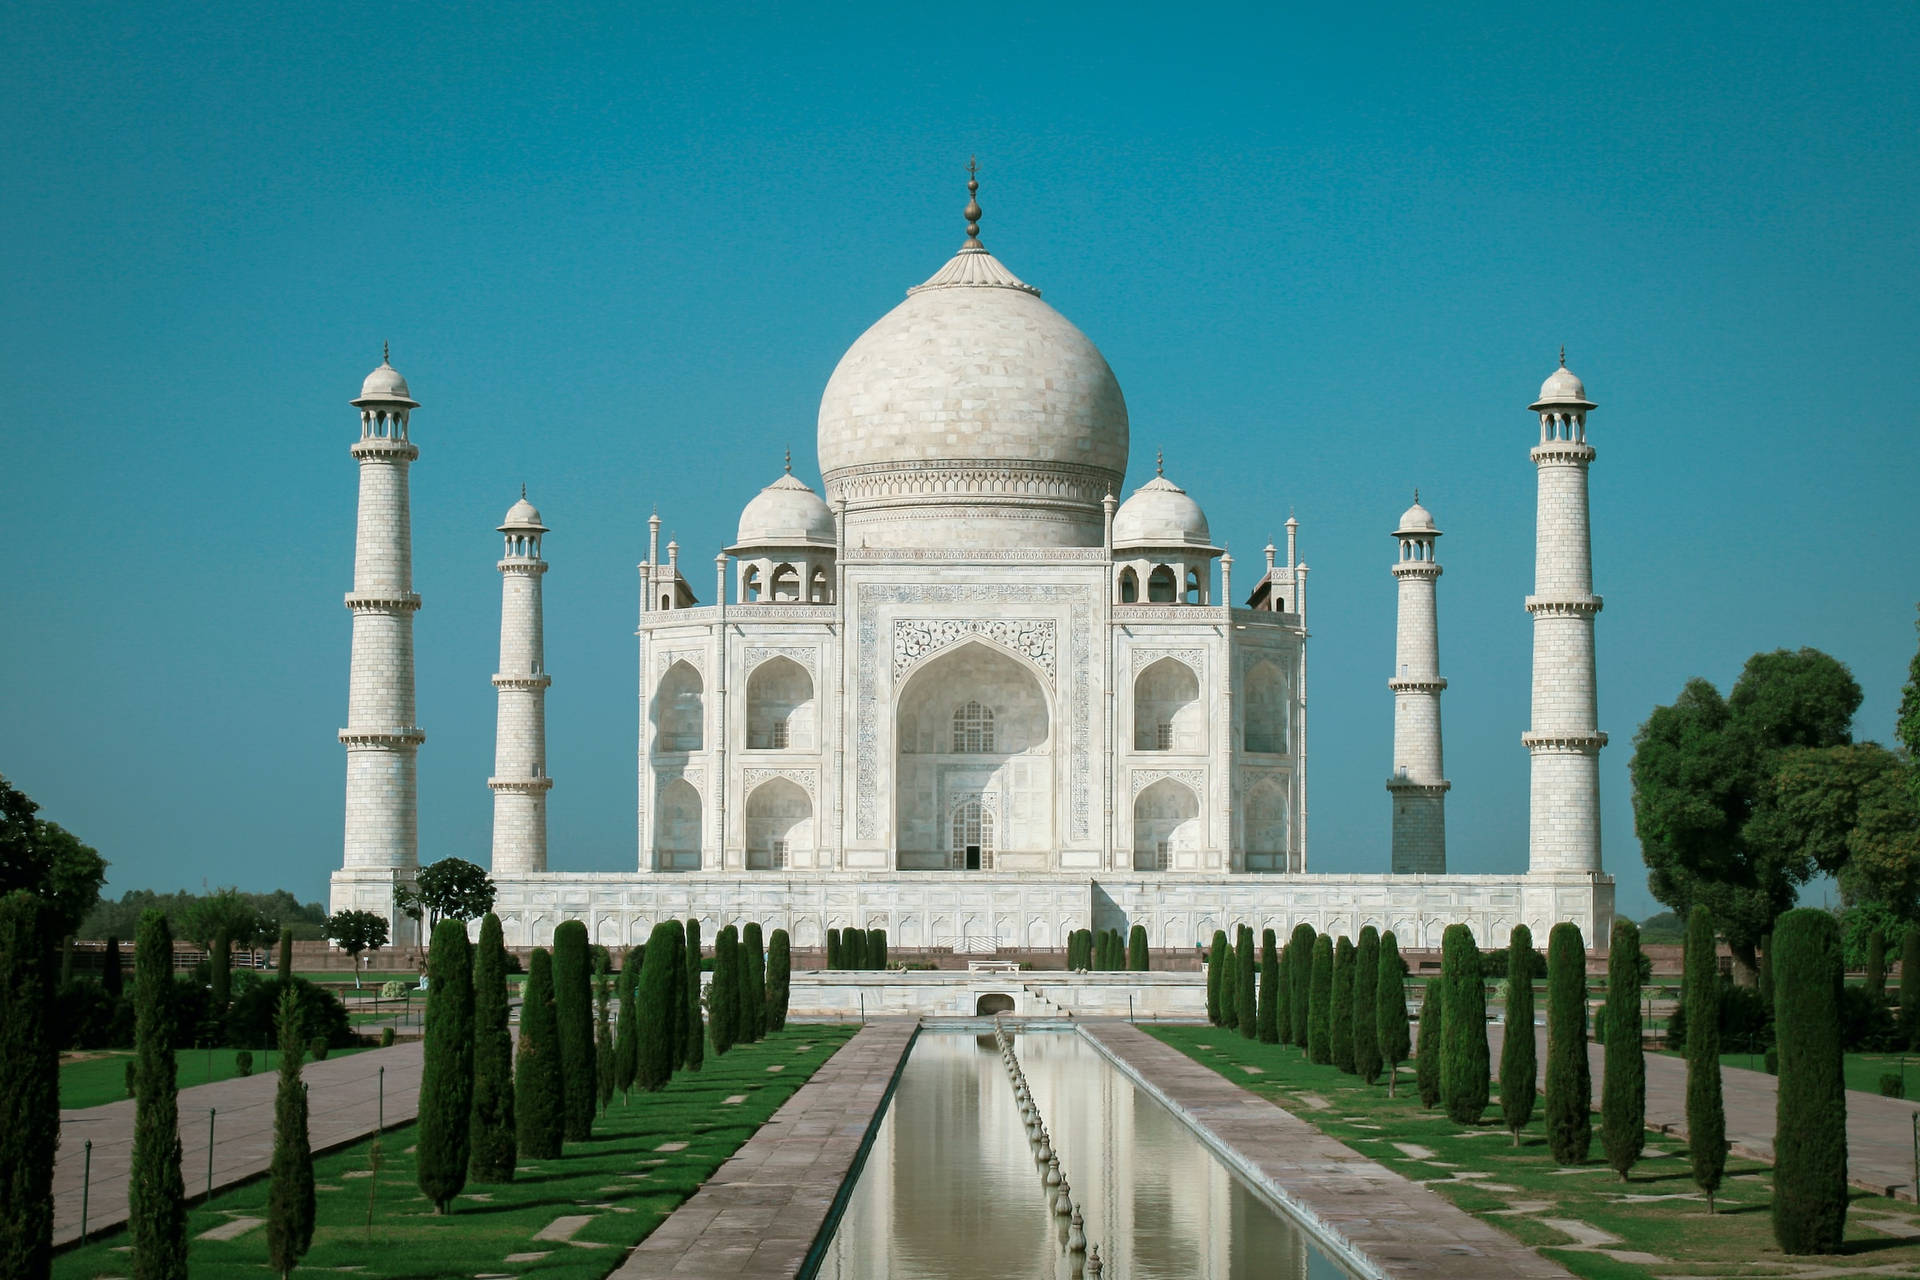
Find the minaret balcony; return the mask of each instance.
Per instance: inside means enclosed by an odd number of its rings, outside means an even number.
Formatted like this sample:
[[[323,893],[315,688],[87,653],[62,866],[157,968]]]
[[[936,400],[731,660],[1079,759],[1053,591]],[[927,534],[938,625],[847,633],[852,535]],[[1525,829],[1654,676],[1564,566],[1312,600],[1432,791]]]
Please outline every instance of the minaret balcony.
[[[540,776],[538,777],[515,778],[489,777],[487,785],[494,792],[525,794],[540,794],[552,789],[553,781],[550,777]]]
[[[1538,616],[1575,616],[1596,614],[1603,609],[1603,599],[1600,595],[1588,594],[1584,595],[1552,596],[1530,595],[1525,600],[1526,612]]]
[[[498,689],[532,690],[550,688],[552,681],[549,675],[543,674],[516,675],[496,674],[492,677],[492,685]]]
[[[1536,463],[1587,464],[1594,460],[1597,455],[1594,447],[1582,441],[1554,440],[1540,443],[1530,450],[1530,459]]]
[[[399,460],[410,462],[419,458],[419,448],[407,439],[368,437],[355,442],[350,450],[352,456],[363,461],[371,459]]]
[[[1389,680],[1389,689],[1394,692],[1439,693],[1446,689],[1448,682],[1443,676],[1430,678],[1395,678]]]
[[[1386,788],[1398,796],[1442,796],[1451,789],[1451,782],[1447,780],[1432,783],[1416,781],[1405,777],[1395,776],[1387,779]]]
[[[1391,571],[1396,578],[1403,578],[1407,577],[1436,579],[1443,574],[1443,567],[1432,561],[1402,561],[1394,564]]]
[[[551,565],[544,560],[528,556],[513,556],[501,559],[497,563],[498,570],[503,573],[512,572],[537,575],[546,573]]]
[[[344,606],[355,611],[382,612],[406,612],[417,611],[421,606],[421,597],[414,593],[371,593],[349,592],[344,595]]]
[[[1529,751],[1552,752],[1594,753],[1607,745],[1608,735],[1601,731],[1528,732],[1522,735],[1523,744]]]
[[[418,746],[426,740],[425,731],[417,726],[386,730],[343,728],[338,733],[339,741],[350,747],[359,746],[391,749]]]

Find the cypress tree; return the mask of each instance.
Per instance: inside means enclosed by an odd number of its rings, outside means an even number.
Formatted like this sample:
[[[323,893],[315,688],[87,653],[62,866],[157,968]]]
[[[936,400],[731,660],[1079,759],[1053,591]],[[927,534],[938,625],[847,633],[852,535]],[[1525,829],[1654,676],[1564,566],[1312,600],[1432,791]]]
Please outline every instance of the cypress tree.
[[[1344,1073],[1352,1074],[1355,1070],[1353,1047],[1353,1012],[1352,991],[1354,947],[1343,934],[1335,943],[1329,1020],[1330,1024],[1330,1052],[1333,1065]]]
[[[1602,1016],[1606,1023],[1605,1064],[1602,1098],[1602,1143],[1609,1165],[1626,1181],[1643,1148],[1645,1131],[1645,1067],[1641,1039],[1641,993],[1639,932],[1636,924],[1627,918],[1614,919],[1608,963],[1608,989]]]
[[[766,1002],[766,1025],[768,1030],[779,1031],[785,1028],[789,1004],[791,963],[789,934],[784,928],[777,928],[770,934],[767,967]]]
[[[1689,1152],[1694,1182],[1706,1194],[1710,1214],[1714,1212],[1714,1196],[1724,1176],[1727,1150],[1719,1052],[1717,942],[1710,914],[1705,906],[1696,904],[1690,912],[1684,957],[1688,1031],[1685,1049],[1687,1065],[1686,1114]]]
[[[1237,1004],[1237,1028],[1246,1039],[1258,1039],[1256,975],[1257,971],[1253,932],[1250,926],[1243,924],[1237,930],[1235,988]],[[1118,933],[1114,935],[1117,951]]]
[[[1443,978],[1429,978],[1425,984],[1419,1015],[1416,1064],[1416,1081],[1423,1108],[1433,1108],[1440,1105],[1443,1095],[1443,1044],[1446,986]]]
[[[420,1086],[416,1161],[418,1186],[439,1214],[445,1214],[466,1183],[470,1154],[469,1122],[474,1088],[474,1014],[471,950],[463,921],[443,918],[435,927],[429,951],[429,989],[425,1014],[424,1063]]]
[[[1334,950],[1330,935],[1321,934],[1313,940],[1309,994],[1308,1039],[1308,1058],[1312,1063],[1324,1065],[1332,1062],[1331,1031],[1331,1011]]]
[[[1098,968],[1104,971],[1110,971],[1118,967],[1115,963],[1115,933],[1111,930],[1102,930],[1099,937],[1099,945],[1098,949],[1099,961]]]
[[[534,1160],[556,1158],[561,1154],[564,1125],[564,1092],[554,997],[552,959],[547,948],[535,948],[531,955],[525,987],[515,1065],[515,1097],[516,1147],[519,1155]]]
[[[866,930],[849,928],[842,931],[841,949],[844,968],[854,971],[863,971],[867,968],[865,955]]]
[[[715,938],[715,957],[711,992],[709,1029],[714,1053],[723,1056],[734,1044],[738,1018],[737,1013],[739,966],[735,953],[737,949],[737,934],[733,925],[722,927]]]
[[[1462,922],[1448,926],[1443,935],[1443,982],[1446,987],[1443,1032],[1442,1083],[1443,1097],[1450,1119],[1468,1125],[1479,1123],[1488,1104],[1490,1091],[1490,1058],[1486,1028],[1486,1008],[1483,961],[1470,927]]]
[[[827,932],[826,955],[825,967],[830,970],[838,970],[842,968],[842,936],[840,928],[830,928]],[[716,977],[719,972],[716,966]]]
[[[1900,984],[1900,1026],[1903,1033],[1903,1041],[1909,1049],[1920,1048],[1920,925],[1908,924],[1903,939]]]
[[[1263,929],[1261,943],[1257,1032],[1260,1043],[1278,1044],[1277,1017],[1277,995],[1279,975],[1279,962],[1274,929]]]
[[[1238,925],[1233,934],[1229,935],[1224,948],[1220,995],[1221,1025],[1228,1029],[1238,1029],[1239,1007],[1237,990],[1238,968]]]
[[[1770,1018],[1775,1007],[1775,996],[1772,960],[1773,949],[1771,932],[1762,936],[1759,954],[1757,984],[1763,1005]]]
[[[1291,1002],[1292,978],[1292,945],[1290,941],[1279,946],[1274,1008],[1276,1043],[1289,1044],[1292,1021]]]
[[[684,1008],[684,994],[676,987],[673,936],[680,927],[676,921],[657,922],[650,934],[638,979],[636,1000],[638,1020],[636,1086],[645,1091],[658,1091],[668,1084],[678,1057],[674,1039],[676,1008]]]
[[[469,1126],[471,1146],[468,1168],[469,1179],[482,1183],[510,1182],[513,1176],[517,1156],[514,1105],[515,1079],[503,932],[498,916],[490,912],[484,917],[473,961],[474,1012],[473,1081]]]
[[[1587,1047],[1587,1020],[1584,940],[1577,925],[1563,921],[1550,930],[1548,964],[1548,1057],[1545,1098],[1545,1117],[1550,1148],[1555,1162],[1565,1167],[1585,1164],[1591,1145],[1591,1081]]]
[[[1226,933],[1222,930],[1215,930],[1207,961],[1207,1012],[1210,1023],[1217,1026],[1225,1025],[1221,999],[1223,976],[1227,963]]]
[[[224,925],[215,930],[210,946],[209,959],[212,1000],[216,1010],[224,1011],[231,1002],[231,944],[229,932]]]
[[[45,907],[31,892],[17,891],[0,898],[0,1120],[0,1261],[0,1275],[45,1280],[51,1270],[53,1215],[52,1178],[59,1135],[58,1052],[51,1026],[54,985]],[[110,939],[109,957],[117,978],[117,940]]]
[[[1138,972],[1147,972],[1150,968],[1147,934],[1143,924],[1134,924],[1129,931],[1128,953],[1129,969]]]
[[[1883,932],[1877,928],[1870,931],[1867,941],[1865,965],[1865,985],[1877,1002],[1884,1003],[1886,996],[1886,979],[1885,938]]]
[[[682,1069],[686,1063],[691,1033],[686,1003],[683,994],[686,988],[686,970],[685,927],[678,919],[667,922],[672,926],[669,942],[671,963],[668,1008],[668,1035],[673,1070]],[[644,954],[636,971],[636,985],[644,964]]]
[[[596,1098],[600,1110],[605,1111],[610,1104],[614,1088],[614,1046],[610,1012],[611,998],[611,981],[610,958],[604,951],[596,956],[596,969],[594,977]]]
[[[1290,992],[1291,1032],[1288,1038],[1291,1043],[1303,1049],[1308,1048],[1311,1005],[1310,991],[1315,932],[1311,925],[1303,923],[1295,926],[1292,932],[1290,944],[1293,958],[1290,967]]]
[[[136,934],[134,1001],[136,1012],[135,1060],[135,1126],[129,1174],[129,1227],[135,1280],[184,1280],[188,1275],[188,1246],[178,1116],[174,1037],[172,936],[164,913],[151,908],[143,912]]]
[[[1389,1097],[1396,1096],[1399,1065],[1406,1060],[1411,1048],[1404,981],[1406,968],[1399,955],[1396,935],[1390,930],[1381,935],[1375,999],[1375,1018],[1380,1056],[1389,1079]]]
[[[272,1270],[287,1277],[310,1248],[315,1224],[315,1182],[309,1134],[307,1093],[300,1076],[305,1050],[296,995],[292,983],[282,984],[278,1015],[280,1062],[275,1101],[274,1145],[270,1163],[270,1184],[267,1219],[268,1262]]]
[[[1077,931],[1081,961],[1080,968],[1091,971],[1098,967],[1095,961],[1095,936],[1092,930],[1088,928]]]
[[[1096,971],[1106,971],[1110,966],[1110,940],[1109,931],[1102,929],[1093,936],[1092,952],[1093,958],[1092,969]]]
[[[1522,923],[1511,929],[1505,999],[1505,1029],[1500,1068],[1500,1099],[1503,1121],[1518,1147],[1521,1133],[1530,1120],[1535,1106],[1538,1067],[1534,1028],[1532,969],[1534,960],[1530,930]]]
[[[614,1053],[614,1085],[623,1095],[630,1095],[637,1077],[638,1065],[638,1020],[637,981],[640,970],[634,964],[631,952],[618,979],[619,1014]],[[678,999],[684,1006],[684,995]]]
[[[739,993],[743,1028],[737,1038],[750,1043],[763,1038],[766,1023],[765,963],[762,929],[757,922],[750,922],[745,927],[740,953],[743,965],[743,980]],[[869,945],[865,955],[869,968],[874,967],[872,949]],[[870,944],[874,935],[867,935]]]
[[[293,931],[291,926],[283,926],[280,931],[276,955],[277,970],[278,976],[283,984],[290,985],[293,977]],[[356,985],[359,978],[356,971]]]
[[[1839,1018],[1844,978],[1837,924],[1827,912],[1812,907],[1786,911],[1774,924],[1775,1027],[1779,1066],[1772,1211],[1775,1240],[1787,1254],[1833,1254],[1842,1248],[1847,1210],[1846,1100]]]
[[[119,937],[110,934],[107,938],[102,983],[107,996],[117,1000],[124,990],[124,977]]]
[[[702,949],[700,925],[697,919],[690,918],[684,926],[685,948],[685,993],[684,1016],[681,1022],[686,1048],[683,1065],[690,1071],[701,1071],[704,1061],[706,1041],[706,1027],[701,1005],[702,987]]]
[[[590,972],[591,956],[587,928],[582,921],[568,919],[555,927],[553,958],[554,1001],[562,1075],[562,1102],[563,1132],[565,1141],[585,1141],[591,1137],[597,1081]]]
[[[1380,950],[1379,934],[1375,926],[1367,925],[1361,931],[1355,950],[1351,989],[1352,1049],[1355,1073],[1368,1085],[1376,1084],[1381,1068],[1381,1054],[1376,1012]]]
[[[887,966],[887,939],[886,930],[881,927],[869,931],[868,946],[868,956],[870,967],[876,970],[885,970]]]

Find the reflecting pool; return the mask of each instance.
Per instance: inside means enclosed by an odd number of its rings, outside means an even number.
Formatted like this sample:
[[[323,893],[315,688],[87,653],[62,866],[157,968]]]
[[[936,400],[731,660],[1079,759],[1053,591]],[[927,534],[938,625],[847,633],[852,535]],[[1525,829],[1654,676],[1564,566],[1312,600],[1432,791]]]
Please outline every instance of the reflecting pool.
[[[992,1036],[927,1032],[918,1038],[818,1274],[831,1280],[1077,1280],[1081,1259],[1066,1249],[1068,1221],[1055,1215],[1009,1079]],[[1014,1037],[1014,1047],[1084,1221],[1086,1240],[1098,1246],[1108,1280],[1345,1280],[1348,1273],[1321,1253],[1295,1223],[1241,1183],[1166,1107],[1141,1092],[1077,1033],[1036,1031]]]

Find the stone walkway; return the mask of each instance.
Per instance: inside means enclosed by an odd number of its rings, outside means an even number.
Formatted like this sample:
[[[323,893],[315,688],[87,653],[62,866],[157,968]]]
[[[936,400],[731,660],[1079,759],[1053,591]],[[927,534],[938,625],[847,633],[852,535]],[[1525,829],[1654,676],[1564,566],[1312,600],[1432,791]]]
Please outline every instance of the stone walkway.
[[[1332,1139],[1308,1123],[1233,1083],[1208,1067],[1124,1022],[1082,1023],[1082,1031],[1201,1132],[1247,1177],[1368,1259],[1386,1276],[1455,1280],[1571,1280],[1571,1273],[1433,1192]]]
[[[919,1023],[914,1019],[875,1020],[842,1047],[693,1195],[637,1246],[610,1280],[648,1280],[669,1277],[703,1280],[784,1280],[797,1274],[819,1235],[900,1071]]]
[[[1914,1200],[1914,1118],[1920,1104],[1856,1091],[1847,1091],[1848,1175],[1852,1185],[1879,1194]],[[1728,1140],[1738,1154],[1771,1162],[1776,1121],[1777,1079],[1766,1073],[1722,1066],[1722,1090]],[[1656,1053],[1645,1053],[1647,1125],[1667,1133],[1685,1135],[1686,1065],[1684,1059]],[[1593,1101],[1598,1105],[1604,1080],[1604,1046],[1589,1043]],[[1490,1050],[1496,1073],[1503,1042],[1504,1026],[1489,1026]],[[1545,1088],[1546,1046],[1544,1027],[1536,1027],[1540,1088]]]
[[[208,1186],[208,1108],[214,1108],[212,1178],[215,1191],[267,1172],[272,1153],[276,1072],[260,1073],[180,1090],[179,1117],[185,1189],[192,1200],[203,1196]],[[414,1120],[424,1051],[417,1041],[306,1064],[302,1077],[309,1085],[310,1142],[317,1154],[373,1134],[380,1111],[381,1072],[384,1067],[384,1121],[388,1128]],[[86,1140],[92,1142],[87,1219],[88,1236],[125,1224],[128,1213],[127,1191],[134,1118],[134,1102],[126,1100],[95,1107],[61,1111],[61,1140],[53,1182],[56,1246],[79,1239]]]

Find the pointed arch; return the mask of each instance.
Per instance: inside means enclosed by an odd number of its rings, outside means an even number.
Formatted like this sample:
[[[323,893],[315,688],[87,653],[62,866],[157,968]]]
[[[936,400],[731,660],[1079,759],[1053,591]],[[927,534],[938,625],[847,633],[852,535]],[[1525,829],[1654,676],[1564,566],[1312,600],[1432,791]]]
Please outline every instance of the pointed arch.
[[[1284,754],[1290,750],[1290,711],[1289,682],[1276,657],[1262,657],[1248,665],[1242,688],[1245,731],[1245,750],[1255,753]]]
[[[700,673],[686,660],[678,660],[671,665],[657,687],[652,709],[656,732],[655,749],[661,752],[691,752],[703,750],[704,741],[704,684]]]
[[[748,678],[746,694],[749,749],[811,749],[815,744],[815,704],[813,679],[803,666],[786,656],[774,656],[754,667]]]
[[[1205,747],[1205,721],[1198,676],[1188,664],[1171,656],[1156,660],[1141,671],[1134,681],[1134,750],[1155,751],[1201,752]]]
[[[785,870],[793,866],[810,864],[813,845],[813,811],[811,799],[801,787],[785,777],[773,777],[759,784],[747,795],[746,810],[747,869],[752,870]]]
[[[674,777],[665,781],[660,787],[656,804],[655,833],[656,859],[661,870],[698,870],[701,860],[702,833],[704,826],[701,796],[692,784],[682,777]]]
[[[1133,870],[1173,870],[1180,851],[1199,849],[1202,838],[1198,799],[1191,788],[1173,778],[1162,778],[1147,787],[1135,798],[1133,812]]]

